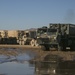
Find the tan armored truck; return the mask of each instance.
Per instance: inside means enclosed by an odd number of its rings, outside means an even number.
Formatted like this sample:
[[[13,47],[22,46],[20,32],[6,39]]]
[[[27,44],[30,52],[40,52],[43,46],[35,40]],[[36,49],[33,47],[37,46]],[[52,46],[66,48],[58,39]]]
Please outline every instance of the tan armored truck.
[[[23,30],[25,31],[20,31],[19,34],[18,40],[20,45],[30,45],[34,46],[34,40],[36,36],[36,30]]]

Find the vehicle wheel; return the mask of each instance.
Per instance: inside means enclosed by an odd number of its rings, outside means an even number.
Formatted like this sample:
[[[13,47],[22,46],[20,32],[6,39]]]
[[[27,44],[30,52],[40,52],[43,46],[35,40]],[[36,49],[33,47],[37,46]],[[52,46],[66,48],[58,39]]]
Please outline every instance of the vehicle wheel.
[[[41,49],[45,51],[49,51],[50,50],[48,46],[41,46]]]
[[[35,46],[35,40],[33,38],[30,43],[30,44],[32,47]]]
[[[38,43],[36,39],[35,41],[35,45],[36,47],[40,45]]]
[[[70,49],[71,51],[75,51],[75,47],[73,46],[71,46]]]
[[[49,48],[49,46],[45,46],[45,50],[47,51],[51,50]]]
[[[58,46],[58,51],[66,51],[66,46]]]
[[[46,51],[45,46],[41,46],[41,49],[44,51]]]

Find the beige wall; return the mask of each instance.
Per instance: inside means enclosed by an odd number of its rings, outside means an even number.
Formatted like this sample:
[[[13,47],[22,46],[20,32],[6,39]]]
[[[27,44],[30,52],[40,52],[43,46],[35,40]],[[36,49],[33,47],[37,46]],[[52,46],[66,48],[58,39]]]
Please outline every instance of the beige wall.
[[[8,30],[8,37],[17,37],[18,35],[18,31],[16,30]]]

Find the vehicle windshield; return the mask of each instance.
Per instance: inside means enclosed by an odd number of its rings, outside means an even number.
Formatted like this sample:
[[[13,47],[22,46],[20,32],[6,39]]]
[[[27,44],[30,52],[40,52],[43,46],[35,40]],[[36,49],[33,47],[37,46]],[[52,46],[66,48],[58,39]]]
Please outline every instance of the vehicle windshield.
[[[29,33],[26,33],[26,37],[29,37]]]
[[[39,28],[37,31],[38,34],[42,34],[47,33],[47,28]]]

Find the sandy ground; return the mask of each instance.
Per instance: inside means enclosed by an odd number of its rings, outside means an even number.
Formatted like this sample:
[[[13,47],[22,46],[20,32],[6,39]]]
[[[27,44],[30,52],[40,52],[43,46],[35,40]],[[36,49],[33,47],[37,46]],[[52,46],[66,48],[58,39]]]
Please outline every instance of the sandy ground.
[[[32,49],[30,48],[37,49],[41,47],[33,47],[29,45],[0,45],[0,48],[21,48],[28,49]]]
[[[63,51],[44,51],[40,49],[42,48],[38,47],[32,47],[29,45],[0,45],[0,54],[6,55],[11,56],[9,55],[14,55],[14,56],[18,55],[18,49],[19,49],[23,50],[21,51],[22,53],[26,51],[27,50],[29,50],[36,53],[37,55],[37,60],[43,60],[45,56],[46,57],[48,55],[52,55],[50,54],[54,55],[58,55],[64,59],[62,60],[75,60],[75,51],[65,51],[67,52]],[[7,50],[9,49],[14,49],[12,50]]]

